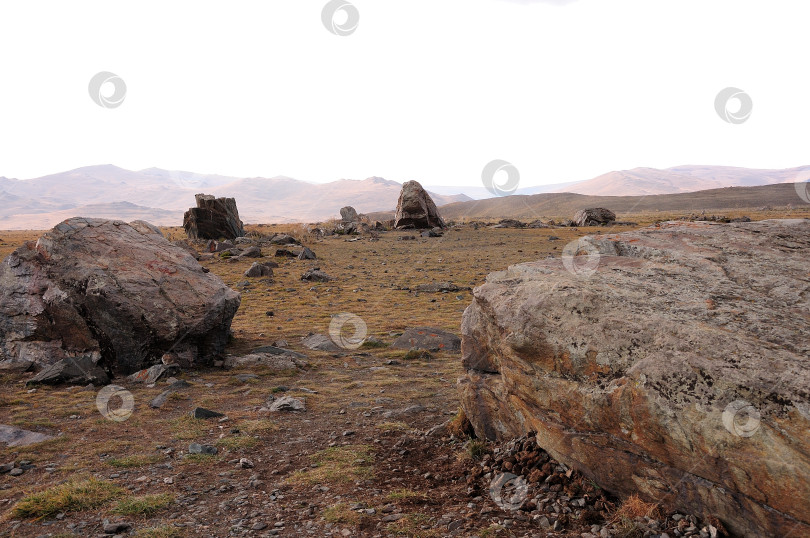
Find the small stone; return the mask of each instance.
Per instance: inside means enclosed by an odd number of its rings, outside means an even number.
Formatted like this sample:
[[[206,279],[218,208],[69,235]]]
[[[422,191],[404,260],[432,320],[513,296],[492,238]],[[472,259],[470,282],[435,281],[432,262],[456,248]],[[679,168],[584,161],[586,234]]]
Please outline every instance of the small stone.
[[[20,468],[13,468],[9,473],[10,476],[19,476],[23,474],[24,472],[24,470]]]
[[[394,513],[384,516],[382,519],[383,522],[393,522],[397,521],[403,517],[403,514],[399,513]]]
[[[255,531],[259,531],[263,530],[268,527],[267,523],[261,522],[255,522],[251,528],[251,529]]]
[[[288,411],[304,411],[307,410],[303,401],[289,396],[284,396],[273,402],[269,409],[271,412]]]
[[[107,523],[103,525],[103,532],[106,534],[116,534],[120,533],[127,532],[132,528],[132,524],[120,522],[118,523]]]
[[[205,419],[219,417],[223,417],[224,414],[214,411],[210,410],[200,407],[196,407],[191,413],[194,418],[199,419]]]
[[[203,445],[196,443],[191,443],[189,446],[189,454],[204,454],[213,455],[217,454],[217,448],[213,446],[209,445]]]

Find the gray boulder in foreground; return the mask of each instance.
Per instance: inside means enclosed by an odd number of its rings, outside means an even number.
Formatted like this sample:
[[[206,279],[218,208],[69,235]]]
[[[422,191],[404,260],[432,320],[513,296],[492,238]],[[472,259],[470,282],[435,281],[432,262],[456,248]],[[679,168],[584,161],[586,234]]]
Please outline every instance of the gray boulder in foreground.
[[[72,218],[61,223],[34,242],[29,242],[17,249],[0,264],[0,360],[29,360],[44,368],[69,358],[96,365],[117,374],[129,374],[158,363],[165,353],[173,352],[182,368],[208,364],[225,349],[232,318],[240,305],[240,295],[226,286],[217,276],[206,272],[188,251],[167,241],[158,229],[142,220],[131,223],[105,219]]]
[[[810,536],[810,259],[810,220],[774,220],[737,224],[671,222],[631,232],[585,237],[579,246],[586,256],[556,258],[521,264],[488,276],[486,283],[474,290],[474,301],[465,311],[462,324],[464,377],[460,381],[462,405],[478,436],[502,440],[537,431],[537,442],[556,459],[578,469],[605,489],[626,495],[637,493],[643,498],[688,513],[717,516],[735,536]]]

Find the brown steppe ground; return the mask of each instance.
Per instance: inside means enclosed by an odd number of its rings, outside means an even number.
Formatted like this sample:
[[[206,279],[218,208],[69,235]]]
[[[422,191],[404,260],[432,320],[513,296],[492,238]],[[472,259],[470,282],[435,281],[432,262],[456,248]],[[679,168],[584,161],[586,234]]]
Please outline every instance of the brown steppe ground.
[[[480,286],[487,274],[514,264],[560,254],[565,244],[578,236],[633,228],[494,229],[463,224],[439,238],[399,240],[410,232],[384,232],[378,240],[333,236],[319,240],[297,225],[249,226],[247,230],[265,235],[289,231],[318,254],[315,262],[272,257],[276,248],[264,248],[264,255],[280,263],[271,282],[242,276],[252,261],[213,260],[201,262],[242,295],[242,304],[233,322],[234,338],[226,353],[240,356],[259,346],[286,339],[290,348],[308,355],[308,368],[292,371],[206,369],[179,374],[193,386],[172,396],[160,410],[146,404],[166,388],[160,382],[151,388],[115,379],[135,396],[135,411],[126,422],[105,420],[95,408],[96,388],[59,386],[30,389],[23,384],[26,376],[6,375],[0,378],[0,422],[59,436],[52,440],[22,448],[0,446],[0,463],[29,460],[35,466],[20,476],[0,475],[0,535],[23,536],[101,535],[104,521],[131,523],[136,536],[312,535],[446,536],[448,527],[435,527],[439,518],[463,519],[459,536],[579,536],[583,528],[542,531],[530,522],[514,522],[487,497],[470,498],[465,478],[481,446],[456,437],[422,440],[420,433],[455,416],[459,407],[455,381],[462,373],[459,354],[439,353],[430,358],[406,359],[406,351],[383,347],[333,353],[309,351],[299,341],[310,332],[327,334],[331,316],[345,311],[363,318],[371,335],[388,344],[407,327],[428,325],[459,333],[462,312],[471,300],[471,292],[415,293],[415,285],[446,280],[462,287]],[[306,400],[304,413],[259,413],[269,396],[285,393]],[[26,240],[36,239],[42,232],[0,232],[0,259]],[[728,217],[747,215],[754,219],[810,216],[806,210],[787,212],[726,211]],[[302,282],[301,273],[315,265],[337,279],[328,283]],[[193,420],[188,414],[197,405],[227,414],[226,420]],[[217,445],[218,455],[185,457],[191,442]],[[645,226],[663,217],[658,215],[620,215]],[[163,230],[171,240],[186,237],[181,227]],[[255,465],[244,470],[236,462],[243,457]],[[259,377],[240,381],[236,374],[255,373]],[[399,514],[397,521],[382,521],[388,513]]]

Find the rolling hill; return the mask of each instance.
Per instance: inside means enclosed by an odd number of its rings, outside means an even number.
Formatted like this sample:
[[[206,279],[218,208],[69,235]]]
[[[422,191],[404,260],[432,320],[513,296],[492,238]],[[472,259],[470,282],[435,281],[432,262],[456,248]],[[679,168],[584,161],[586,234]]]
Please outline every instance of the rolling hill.
[[[687,193],[640,196],[589,196],[573,193],[550,193],[525,196],[510,196],[450,204],[439,208],[443,217],[450,220],[484,218],[512,218],[528,220],[555,218],[570,218],[580,209],[591,207],[606,207],[615,212],[620,220],[625,215],[660,212],[691,212],[712,211],[769,206],[810,206],[799,196],[793,183],[778,184],[752,187],[732,187]]]
[[[681,193],[694,192],[736,186],[757,186],[781,183],[807,181],[810,177],[810,165],[786,169],[754,169],[724,166],[684,165],[663,169],[642,167],[629,170],[613,171],[583,182],[565,186],[554,191],[582,194],[594,196],[632,196]]]
[[[123,220],[142,219],[158,225],[180,225],[184,211],[194,204],[194,195],[199,192],[236,198],[242,220],[248,223],[289,222],[312,222],[338,217],[341,206],[352,205],[360,213],[385,210],[395,207],[401,187],[400,183],[377,177],[360,180],[344,179],[327,183],[314,184],[282,176],[267,178],[243,178],[150,168],[138,171],[127,170],[113,165],[99,165],[86,167],[33,179],[21,180],[0,177],[0,229],[14,229],[49,228],[68,217],[77,216],[119,218]],[[472,199],[464,195],[444,195],[431,193],[438,205]]]

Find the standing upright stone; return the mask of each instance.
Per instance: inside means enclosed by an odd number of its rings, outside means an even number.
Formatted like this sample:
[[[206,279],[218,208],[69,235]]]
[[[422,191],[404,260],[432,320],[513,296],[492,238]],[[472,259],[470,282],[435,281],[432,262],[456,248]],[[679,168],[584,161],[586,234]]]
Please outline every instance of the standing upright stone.
[[[437,208],[431,197],[417,181],[409,181],[404,183],[398,201],[395,217],[395,228],[412,226],[416,228],[431,228],[435,227],[446,228],[445,224],[439,213]]]
[[[359,222],[359,216],[354,208],[350,206],[347,206],[340,209],[341,218],[344,223]]]
[[[196,194],[195,196],[197,207],[189,209],[184,215],[183,227],[190,239],[234,239],[245,235],[243,224],[239,217],[236,203],[234,198],[217,198],[212,195]]]

